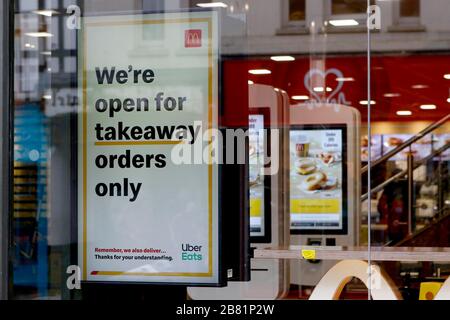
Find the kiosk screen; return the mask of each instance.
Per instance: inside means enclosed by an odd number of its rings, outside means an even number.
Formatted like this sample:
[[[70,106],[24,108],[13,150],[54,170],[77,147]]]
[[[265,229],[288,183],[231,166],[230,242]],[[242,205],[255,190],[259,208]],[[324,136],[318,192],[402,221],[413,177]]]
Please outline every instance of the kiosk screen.
[[[249,116],[249,171],[250,205],[250,235],[252,238],[251,242],[270,242],[268,228],[270,227],[268,219],[270,219],[270,207],[267,203],[269,195],[267,191],[270,190],[270,186],[267,186],[268,178],[264,176],[265,157],[264,146],[265,148],[264,123],[264,115],[260,114],[253,114]]]
[[[346,177],[346,125],[329,125],[325,126],[313,125],[291,127],[290,136],[290,198],[291,232],[309,234],[313,233],[338,234],[343,234],[347,232]]]

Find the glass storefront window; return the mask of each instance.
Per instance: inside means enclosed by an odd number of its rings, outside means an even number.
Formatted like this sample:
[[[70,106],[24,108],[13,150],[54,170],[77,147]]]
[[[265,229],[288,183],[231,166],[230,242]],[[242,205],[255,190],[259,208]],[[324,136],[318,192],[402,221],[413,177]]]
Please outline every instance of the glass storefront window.
[[[449,94],[450,78],[450,2],[442,0],[420,0],[370,1],[379,10],[371,18],[380,19],[372,31],[371,51],[367,51],[367,0],[201,1],[100,0],[86,1],[52,1],[16,0],[14,19],[14,96],[12,108],[14,119],[10,196],[13,207],[9,215],[12,228],[10,251],[12,271],[12,299],[94,299],[99,290],[117,290],[118,295],[133,292],[134,285],[124,284],[124,290],[92,283],[82,283],[81,289],[69,287],[67,280],[80,265],[86,248],[98,249],[82,273],[85,279],[99,277],[103,280],[146,277],[142,288],[151,288],[152,277],[185,277],[183,287],[196,272],[178,272],[176,262],[192,271],[199,266],[211,269],[226,260],[225,278],[235,280],[223,288],[182,288],[182,295],[195,299],[362,299],[386,297],[414,300],[434,298],[450,277],[450,159]],[[243,162],[230,165],[181,167],[171,162],[171,150],[190,136],[198,136],[194,120],[208,125],[225,136],[223,151],[243,155]],[[182,227],[197,229],[169,255],[160,243],[137,246],[147,236],[158,234],[175,243],[184,236]],[[219,219],[212,214],[200,224],[194,219],[217,205],[223,224],[222,244],[214,233],[206,237],[204,230],[218,230]],[[332,275],[349,273],[347,284],[331,298],[323,288],[334,284]],[[142,141],[167,127],[177,134],[161,141]],[[149,260],[122,271],[109,260]],[[242,144],[226,146],[229,131],[244,139]],[[80,10],[82,24],[77,26],[76,11],[66,11],[71,4]],[[166,166],[156,161],[157,151],[164,148],[165,161]],[[95,217],[93,228],[86,227],[86,212]],[[122,142],[117,131],[137,138]],[[223,245],[220,257],[212,258],[211,252]],[[377,275],[382,287],[370,286]],[[213,191],[214,179],[224,184]],[[94,245],[106,240],[111,246]],[[89,242],[84,231],[94,234]],[[97,270],[91,265],[112,267]]]

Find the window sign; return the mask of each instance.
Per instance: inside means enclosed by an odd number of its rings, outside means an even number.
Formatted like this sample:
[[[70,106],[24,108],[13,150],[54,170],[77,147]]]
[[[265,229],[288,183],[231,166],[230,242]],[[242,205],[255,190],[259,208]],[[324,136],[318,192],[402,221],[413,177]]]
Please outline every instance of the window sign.
[[[79,74],[81,110],[78,117],[78,202],[79,259],[83,281],[181,283],[215,285],[221,282],[219,260],[218,166],[211,161],[212,147],[212,129],[217,128],[218,106],[218,43],[217,16],[213,11],[136,15],[132,16],[85,17],[83,21],[79,39]],[[203,161],[191,161],[185,156],[180,162],[178,150],[191,151],[196,156],[201,153]]]

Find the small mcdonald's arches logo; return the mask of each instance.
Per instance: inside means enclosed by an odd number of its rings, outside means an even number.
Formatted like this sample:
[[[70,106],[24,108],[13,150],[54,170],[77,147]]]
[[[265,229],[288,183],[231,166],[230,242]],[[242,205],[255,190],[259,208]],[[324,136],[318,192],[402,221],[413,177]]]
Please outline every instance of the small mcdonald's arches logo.
[[[185,47],[188,48],[197,48],[202,46],[202,30],[198,29],[191,29],[185,31]]]
[[[316,258],[316,251],[314,250],[302,250],[302,257],[306,260],[315,260]]]

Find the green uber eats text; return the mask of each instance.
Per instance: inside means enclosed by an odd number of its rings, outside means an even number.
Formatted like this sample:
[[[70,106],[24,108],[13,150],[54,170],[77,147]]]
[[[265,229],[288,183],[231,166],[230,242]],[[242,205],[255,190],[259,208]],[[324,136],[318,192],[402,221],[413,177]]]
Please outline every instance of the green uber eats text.
[[[181,257],[183,261],[200,261],[202,260],[202,256],[201,251],[202,246],[193,245],[186,243],[187,244],[182,244],[182,252]]]

